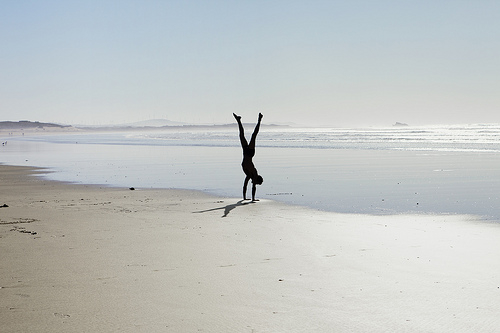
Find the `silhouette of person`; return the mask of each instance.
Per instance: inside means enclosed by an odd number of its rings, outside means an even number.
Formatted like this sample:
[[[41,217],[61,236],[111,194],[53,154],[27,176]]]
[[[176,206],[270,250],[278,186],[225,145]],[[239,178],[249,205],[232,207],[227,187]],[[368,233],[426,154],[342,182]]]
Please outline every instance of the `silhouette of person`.
[[[252,161],[252,159],[255,154],[255,147],[256,137],[259,131],[260,127],[261,120],[263,116],[260,112],[259,115],[258,122],[255,128],[251,138],[250,143],[248,143],[246,139],[244,134],[244,130],[243,126],[241,122],[241,117],[233,113],[233,115],[238,123],[240,140],[243,151],[243,155],[242,168],[246,176],[243,187],[243,199],[247,201],[246,197],[247,185],[250,179],[252,180],[252,201],[259,201],[255,199],[256,185],[260,185],[263,183],[263,179],[258,173]]]

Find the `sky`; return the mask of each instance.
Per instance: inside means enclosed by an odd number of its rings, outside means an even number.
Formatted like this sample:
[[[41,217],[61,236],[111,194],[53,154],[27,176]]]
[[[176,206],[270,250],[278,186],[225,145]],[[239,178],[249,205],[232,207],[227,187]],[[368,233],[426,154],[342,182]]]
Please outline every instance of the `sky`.
[[[232,113],[242,114],[244,122],[256,122],[258,112],[264,113],[264,123],[293,123],[316,126],[389,126],[398,121],[412,125],[481,123],[500,123],[500,1],[464,0],[326,0],[242,0],[220,1],[88,0],[54,1],[0,0],[0,120],[25,120],[94,125],[127,123],[160,118],[189,123],[229,123],[234,121]]]

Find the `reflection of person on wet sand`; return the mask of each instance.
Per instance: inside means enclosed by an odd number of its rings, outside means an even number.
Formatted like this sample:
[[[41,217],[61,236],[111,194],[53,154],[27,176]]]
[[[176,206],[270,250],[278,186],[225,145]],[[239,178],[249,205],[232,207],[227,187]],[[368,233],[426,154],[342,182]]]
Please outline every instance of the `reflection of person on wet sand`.
[[[243,155],[242,168],[246,176],[243,187],[243,199],[246,200],[246,193],[248,181],[251,179],[252,181],[252,201],[259,201],[255,199],[256,185],[260,185],[263,183],[263,179],[258,173],[252,161],[252,159],[255,154],[255,145],[256,137],[259,131],[261,120],[263,116],[260,112],[257,124],[251,138],[250,143],[248,143],[244,135],[244,130],[243,126],[241,122],[241,117],[233,113],[234,116],[238,123],[240,139],[243,150]]]

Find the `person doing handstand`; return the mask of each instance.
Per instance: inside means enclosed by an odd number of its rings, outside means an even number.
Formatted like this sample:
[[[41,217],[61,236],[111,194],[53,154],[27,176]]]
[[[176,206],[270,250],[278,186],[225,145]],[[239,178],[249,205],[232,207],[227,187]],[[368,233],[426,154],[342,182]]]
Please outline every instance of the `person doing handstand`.
[[[243,126],[241,122],[241,117],[233,113],[233,115],[238,123],[240,140],[243,151],[243,155],[242,168],[246,176],[243,187],[243,199],[247,201],[246,197],[247,185],[250,179],[252,180],[252,201],[259,201],[255,199],[256,185],[260,185],[263,183],[263,179],[258,173],[252,161],[252,159],[255,154],[255,147],[256,137],[259,131],[260,127],[261,120],[263,116],[260,112],[259,115],[258,122],[255,128],[251,138],[250,143],[248,143],[246,139],[244,134],[244,130]]]

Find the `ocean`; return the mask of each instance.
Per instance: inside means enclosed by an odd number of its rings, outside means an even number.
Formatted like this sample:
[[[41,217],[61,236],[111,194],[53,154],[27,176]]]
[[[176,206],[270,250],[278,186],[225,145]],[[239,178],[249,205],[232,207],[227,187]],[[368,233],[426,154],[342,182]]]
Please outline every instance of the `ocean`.
[[[257,197],[271,199],[318,209],[343,213],[386,214],[420,213],[431,214],[472,214],[490,221],[500,221],[500,124],[476,124],[470,125],[370,128],[298,128],[278,126],[263,126],[258,136],[254,164],[264,179],[263,185],[257,187]],[[241,197],[244,175],[240,166],[242,155],[236,126],[215,127],[181,127],[152,130],[137,130],[105,132],[93,131],[54,134],[4,135],[0,140],[8,143],[0,147],[0,163],[44,167],[51,171],[43,176],[54,180],[137,188],[178,188],[199,190],[225,197]],[[245,124],[246,134],[249,138],[255,124]]]

